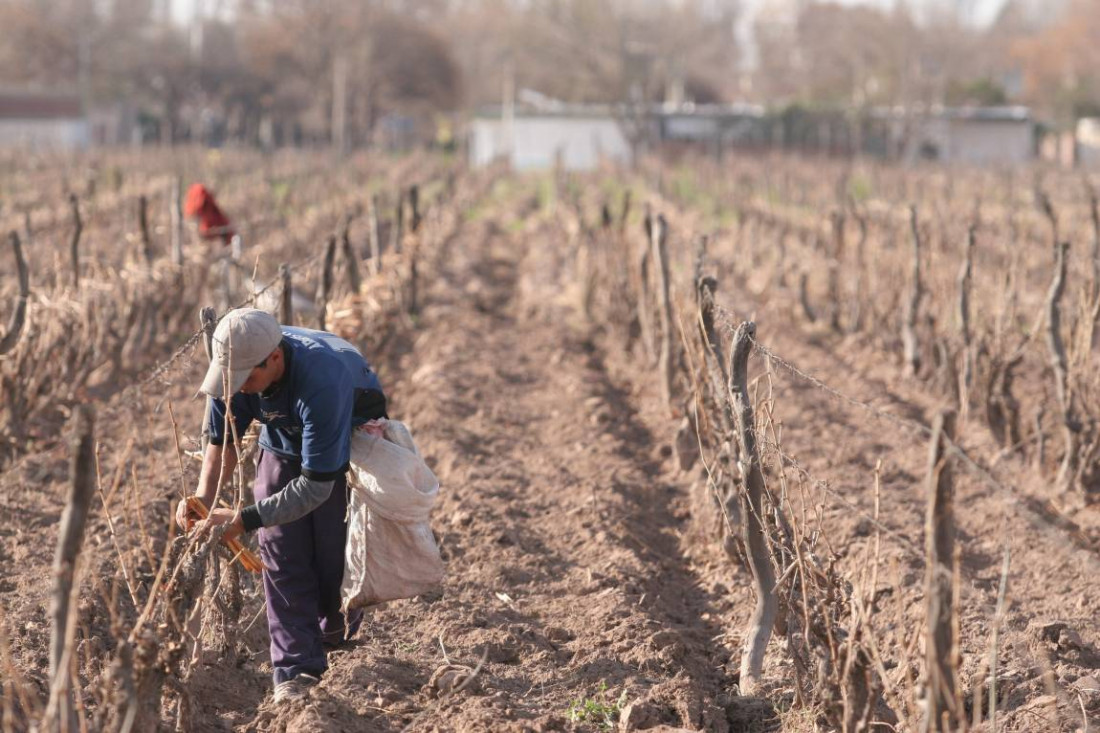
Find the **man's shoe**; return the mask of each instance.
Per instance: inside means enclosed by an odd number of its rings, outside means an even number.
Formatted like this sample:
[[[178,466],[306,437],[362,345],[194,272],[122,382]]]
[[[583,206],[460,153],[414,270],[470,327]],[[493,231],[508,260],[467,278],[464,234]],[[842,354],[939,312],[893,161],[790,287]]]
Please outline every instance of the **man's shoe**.
[[[294,678],[276,684],[274,688],[274,702],[278,704],[287,703],[303,699],[307,696],[309,689],[320,682],[319,678],[307,673],[301,673]]]

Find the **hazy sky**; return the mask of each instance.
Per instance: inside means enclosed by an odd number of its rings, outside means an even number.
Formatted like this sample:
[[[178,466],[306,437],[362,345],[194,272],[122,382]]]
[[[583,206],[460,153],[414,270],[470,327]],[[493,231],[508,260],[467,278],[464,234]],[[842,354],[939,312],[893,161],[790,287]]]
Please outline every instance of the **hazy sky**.
[[[918,9],[935,4],[956,4],[968,9],[972,22],[980,25],[990,22],[996,13],[1006,0],[906,0],[911,8]],[[169,0],[172,5],[173,15],[181,23],[193,18],[196,4],[200,3],[209,12],[219,4],[218,0]],[[888,8],[893,7],[897,0],[836,0],[845,4],[865,4]],[[743,0],[751,13],[754,9],[768,4],[774,0]]]
[[[962,16],[964,21],[980,26],[990,23],[1007,0],[904,0],[919,17],[920,13],[936,7],[956,7]],[[797,7],[799,0],[743,0],[746,12],[740,19],[737,29],[737,37],[742,56],[742,61],[747,69],[753,69],[757,62],[757,54],[752,31],[755,15],[760,11],[778,5],[788,8]],[[898,0],[832,0],[847,5],[870,5],[889,10],[897,4]]]
[[[956,7],[964,21],[980,27],[990,23],[1007,0],[831,0],[848,5],[870,5],[889,10],[900,1],[905,3],[918,15],[935,7],[946,8]],[[754,19],[760,10],[777,5],[787,8],[796,8],[802,0],[742,0],[745,11],[737,25],[736,34],[741,53],[742,62],[747,70],[754,68],[757,62],[757,53],[753,35]],[[197,8],[201,8],[205,16],[212,15],[219,8],[231,7],[234,3],[221,0],[159,0],[170,3],[171,12],[177,23],[186,24],[194,18]]]
[[[907,0],[909,6],[916,10],[935,5],[950,7],[954,5],[964,14],[964,19],[977,25],[983,25],[992,21],[1006,0]],[[874,5],[886,8],[892,8],[898,0],[837,0],[845,4],[861,4]],[[749,0],[757,2],[767,2],[767,0]]]

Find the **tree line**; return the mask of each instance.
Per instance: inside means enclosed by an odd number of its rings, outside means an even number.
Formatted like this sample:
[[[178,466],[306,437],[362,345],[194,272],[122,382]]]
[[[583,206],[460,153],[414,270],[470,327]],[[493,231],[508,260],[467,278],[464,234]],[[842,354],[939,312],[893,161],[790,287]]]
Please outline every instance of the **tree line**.
[[[777,106],[800,104],[850,109],[876,105],[1027,103],[1052,119],[1065,122],[1100,109],[1100,83],[1095,74],[1100,25],[1088,0],[1066,0],[1040,18],[1024,11],[1024,0],[1009,0],[992,25],[980,28],[963,22],[954,11],[914,13],[905,2],[888,9],[824,2],[765,4],[751,15],[742,0],[192,0],[201,11],[186,20],[172,16],[173,0],[0,0],[0,86],[77,90],[96,108],[126,101],[149,128],[147,138],[163,142],[228,139],[271,144],[335,143],[347,147],[371,143],[398,125],[414,125],[417,136],[445,134],[452,114],[503,100],[525,88],[567,102],[637,103],[750,101]]]

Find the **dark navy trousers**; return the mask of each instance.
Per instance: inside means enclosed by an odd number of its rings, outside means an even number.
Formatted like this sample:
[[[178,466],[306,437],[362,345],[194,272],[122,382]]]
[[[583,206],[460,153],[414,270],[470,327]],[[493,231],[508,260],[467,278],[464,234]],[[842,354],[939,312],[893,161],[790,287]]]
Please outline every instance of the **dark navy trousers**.
[[[260,553],[266,569],[263,576],[270,638],[270,654],[276,684],[305,672],[320,677],[327,668],[325,645],[337,645],[345,638],[345,621],[340,609],[346,535],[346,477],[342,476],[335,481],[331,495],[320,507],[295,522],[259,529]],[[256,472],[255,499],[259,501],[279,492],[292,480],[300,475],[300,463],[280,457],[268,451],[262,451]],[[362,613],[356,613],[351,626],[352,634],[357,627]]]

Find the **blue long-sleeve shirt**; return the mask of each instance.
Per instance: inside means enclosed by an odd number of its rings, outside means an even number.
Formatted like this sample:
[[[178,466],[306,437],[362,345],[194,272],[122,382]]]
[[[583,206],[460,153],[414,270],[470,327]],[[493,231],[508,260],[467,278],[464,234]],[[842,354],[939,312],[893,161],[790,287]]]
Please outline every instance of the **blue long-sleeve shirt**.
[[[262,394],[234,394],[231,403],[237,435],[241,435],[255,419],[264,425],[258,442],[262,448],[284,458],[301,461],[302,476],[318,481],[332,481],[346,471],[350,458],[350,439],[353,428],[378,415],[357,415],[355,407],[365,393],[372,393],[384,400],[380,381],[365,358],[352,344],[329,333],[301,328],[283,327],[283,342],[286,366],[282,379]],[[211,444],[222,445],[225,441],[225,402],[212,397],[209,433]]]

